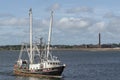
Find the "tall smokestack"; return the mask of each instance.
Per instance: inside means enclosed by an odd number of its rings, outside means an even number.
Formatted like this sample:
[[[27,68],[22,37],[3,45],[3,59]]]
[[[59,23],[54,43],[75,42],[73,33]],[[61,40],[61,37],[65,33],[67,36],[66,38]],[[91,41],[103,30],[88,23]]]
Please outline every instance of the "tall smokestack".
[[[100,49],[101,47],[101,34],[99,32],[99,44],[98,45]]]

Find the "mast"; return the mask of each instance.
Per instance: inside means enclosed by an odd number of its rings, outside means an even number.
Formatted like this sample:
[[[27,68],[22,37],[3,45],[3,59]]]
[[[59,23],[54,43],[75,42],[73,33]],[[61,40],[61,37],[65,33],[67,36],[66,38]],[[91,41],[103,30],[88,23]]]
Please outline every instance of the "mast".
[[[33,59],[32,46],[32,8],[30,8],[29,12],[30,24],[30,63],[32,64],[33,63]]]
[[[48,41],[47,54],[47,58],[48,58],[50,51],[50,46],[51,40],[52,30],[53,18],[53,11],[51,11],[51,15],[50,22],[49,32],[48,37]]]

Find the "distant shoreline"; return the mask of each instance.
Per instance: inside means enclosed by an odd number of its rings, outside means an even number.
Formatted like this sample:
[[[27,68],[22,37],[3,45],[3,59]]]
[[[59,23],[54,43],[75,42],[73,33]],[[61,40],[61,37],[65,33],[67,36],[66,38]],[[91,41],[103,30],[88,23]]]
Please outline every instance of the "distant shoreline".
[[[56,49],[52,49],[55,50],[75,50],[88,51],[120,51],[120,48],[58,48]]]
[[[66,51],[72,50],[75,51],[79,50],[82,51],[120,51],[120,48],[54,48],[50,50],[57,51],[63,51],[61,50]],[[0,50],[1,51],[21,51],[17,49],[13,50],[15,49],[6,50],[8,49],[4,49]]]
[[[88,51],[120,51],[120,44],[103,44],[100,49],[98,45],[89,44],[87,45],[52,45],[49,47],[53,50],[75,50]],[[0,51],[20,51],[21,49],[21,45],[3,45],[5,46],[0,46]],[[39,44],[38,47],[39,48],[40,48]]]

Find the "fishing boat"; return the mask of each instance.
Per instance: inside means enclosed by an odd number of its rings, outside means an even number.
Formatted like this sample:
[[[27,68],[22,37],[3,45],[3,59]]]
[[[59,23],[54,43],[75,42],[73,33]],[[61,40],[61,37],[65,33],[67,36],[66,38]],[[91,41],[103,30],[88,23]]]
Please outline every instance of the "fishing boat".
[[[26,43],[22,44],[20,54],[18,59],[14,65],[14,73],[15,75],[24,76],[42,77],[62,77],[61,75],[65,67],[65,64],[61,63],[61,61],[56,57],[51,54],[51,47],[50,49],[51,41],[52,28],[53,20],[53,10],[51,13],[50,24],[48,38],[48,42],[47,46],[45,43],[43,46],[42,37],[41,40],[40,46],[41,45],[40,47],[38,44],[33,43],[32,36],[33,38],[32,33],[32,9],[29,10],[30,26],[30,43],[28,44]],[[26,59],[22,58],[26,56],[23,55],[26,54],[27,53],[28,58],[29,59],[25,58]]]

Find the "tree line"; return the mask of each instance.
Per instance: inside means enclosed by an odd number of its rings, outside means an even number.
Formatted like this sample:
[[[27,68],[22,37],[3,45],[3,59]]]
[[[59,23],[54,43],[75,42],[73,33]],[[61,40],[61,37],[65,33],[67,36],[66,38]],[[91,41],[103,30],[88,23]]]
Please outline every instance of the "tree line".
[[[84,44],[80,45],[51,45],[52,48],[57,49],[61,49],[74,48],[99,48],[98,44]],[[0,46],[0,50],[20,50],[21,49],[21,45],[3,45],[5,46]],[[113,43],[111,44],[103,44],[102,43],[101,48],[115,48],[118,47],[116,48],[120,47],[120,42],[119,44]]]

